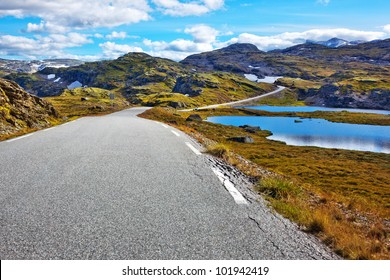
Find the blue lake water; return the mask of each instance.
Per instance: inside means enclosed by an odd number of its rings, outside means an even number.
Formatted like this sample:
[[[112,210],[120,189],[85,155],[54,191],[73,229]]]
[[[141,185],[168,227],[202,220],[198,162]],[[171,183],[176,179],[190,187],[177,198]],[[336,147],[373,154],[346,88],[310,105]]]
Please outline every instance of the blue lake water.
[[[360,112],[365,113],[382,114],[386,114],[386,115],[390,114],[390,111],[384,110],[359,109],[345,108],[331,108],[327,107],[305,106],[271,106],[265,105],[263,106],[245,106],[245,108],[257,110],[260,110],[272,112],[305,112],[326,111],[339,111]]]
[[[209,117],[207,121],[220,124],[238,126],[244,125],[259,126],[263,129],[271,131],[274,134],[267,139],[282,141],[289,145],[300,146],[314,146],[328,148],[335,148],[352,150],[367,151],[385,153],[390,153],[390,126],[364,125],[355,124],[335,123],[320,119],[302,119],[294,117],[272,117],[250,116],[221,116],[217,117]]]

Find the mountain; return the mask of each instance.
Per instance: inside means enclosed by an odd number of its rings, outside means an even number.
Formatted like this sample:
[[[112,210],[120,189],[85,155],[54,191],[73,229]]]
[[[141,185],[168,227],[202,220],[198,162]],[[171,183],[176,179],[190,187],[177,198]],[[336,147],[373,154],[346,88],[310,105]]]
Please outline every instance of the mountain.
[[[325,41],[312,41],[310,40],[306,42],[309,43],[310,43],[322,45],[331,48],[337,48],[343,46],[349,45],[353,43],[347,41],[343,39],[336,38],[332,38],[332,39]]]
[[[84,63],[83,61],[72,59],[56,59],[36,60],[28,61],[18,60],[14,60],[0,59],[0,72],[4,75],[12,73],[33,73],[42,70],[47,67],[59,68],[62,67],[68,67],[80,65]]]
[[[284,76],[276,82],[293,90],[300,99],[314,105],[337,107],[354,107],[382,109],[390,109],[390,39],[352,45],[348,45],[332,48],[316,43],[307,43],[294,46],[286,49],[267,52],[256,51],[255,46],[248,48],[248,45],[236,44],[222,49],[190,56],[183,60],[182,64],[200,71],[219,71],[234,72],[247,77],[278,76]],[[330,43],[340,43],[339,39],[332,39]]]
[[[47,67],[33,74],[21,73],[12,73],[5,77],[21,85],[27,92],[39,96],[59,96],[66,90],[80,87],[101,89],[111,91],[124,97],[131,103],[151,106],[158,105],[168,105],[176,108],[227,102],[254,96],[273,89],[274,85],[257,83],[258,79],[267,76],[283,76],[276,83],[290,88],[300,99],[316,105],[375,108],[386,108],[390,103],[388,96],[390,88],[390,39],[332,48],[320,44],[306,43],[282,50],[266,52],[260,51],[256,46],[249,44],[234,44],[221,49],[189,56],[179,63],[166,59],[153,57],[144,53],[130,53],[116,59],[96,62],[88,62],[81,65],[65,68],[57,68]]]
[[[266,60],[266,53],[259,50],[255,45],[249,44],[243,44],[237,43],[221,49],[189,56],[180,62],[182,64],[191,67],[193,67],[199,71],[221,71],[242,74],[251,74],[256,75],[259,77],[264,77],[264,75],[272,75],[278,72],[276,68],[268,64]]]
[[[363,62],[378,65],[390,65],[390,39],[385,40],[379,40],[353,45],[349,44],[340,46],[336,48],[327,46],[320,44],[311,42],[294,46],[283,50],[275,50],[268,53],[298,56],[329,61],[346,62]],[[332,42],[336,43],[338,42],[334,41]]]
[[[131,102],[136,104],[153,105],[169,105],[174,107],[197,106],[214,103],[222,103],[260,94],[273,89],[274,86],[259,84],[249,81],[242,76],[231,73],[203,73],[182,64],[166,59],[153,57],[144,53],[130,53],[116,59],[94,62],[88,62],[78,66],[65,68],[46,68],[33,74],[19,73],[11,74],[5,77],[18,83],[30,93],[43,97],[61,95],[64,90],[80,87],[90,87],[119,92]],[[261,53],[256,47],[248,46],[243,55],[248,51]],[[231,53],[235,52],[232,48]]]
[[[180,65],[172,61],[165,59],[155,58],[143,53],[133,53],[122,56],[115,60],[110,60],[94,62],[88,62],[78,66],[63,68],[56,68],[48,67],[33,74],[17,73],[8,75],[7,78],[13,80],[19,84],[29,92],[38,96],[59,96],[63,90],[83,86],[87,86],[111,90],[117,88],[121,88],[125,90],[129,90],[133,87],[153,83],[159,83],[163,87],[167,85],[173,86],[176,76],[184,71]]]
[[[58,122],[59,115],[52,105],[48,102],[40,98],[31,95],[24,91],[19,85],[14,82],[0,78],[0,139],[12,134],[24,132],[33,129],[40,129],[49,126],[53,123]]]

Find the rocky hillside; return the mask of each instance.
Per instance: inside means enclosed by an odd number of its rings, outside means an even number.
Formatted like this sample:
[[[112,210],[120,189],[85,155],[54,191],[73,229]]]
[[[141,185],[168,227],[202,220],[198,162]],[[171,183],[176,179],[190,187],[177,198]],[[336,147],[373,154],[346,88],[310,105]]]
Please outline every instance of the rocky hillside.
[[[377,40],[375,41],[357,44],[347,44],[335,48],[333,44],[327,45],[325,41],[323,44],[315,43],[307,43],[298,45],[282,50],[276,50],[269,53],[272,54],[278,54],[299,56],[321,60],[343,62],[361,62],[379,65],[390,66],[390,38],[385,40]]]
[[[6,138],[8,136],[19,133],[26,132],[31,129],[40,129],[49,126],[53,123],[58,122],[59,115],[58,114],[51,104],[44,100],[35,96],[30,95],[14,82],[0,78],[0,139]]]
[[[242,74],[253,74],[262,77],[265,75],[272,75],[282,72],[266,61],[266,53],[259,50],[255,45],[249,44],[234,44],[227,47],[209,52],[202,53],[189,56],[180,62],[184,65],[195,68],[199,71],[221,71]]]
[[[203,73],[179,63],[166,59],[153,57],[143,53],[130,53],[114,60],[86,63],[80,66],[65,68],[46,68],[34,74],[14,73],[6,77],[18,83],[29,92],[41,97],[60,96],[65,90],[81,87],[102,89],[120,93],[132,103],[151,106],[156,105],[167,105],[175,107],[198,106],[207,104],[227,102],[260,94],[272,90],[273,86],[251,82],[240,75],[215,72],[209,73]],[[256,47],[248,46],[252,51],[259,52]]]
[[[7,78],[15,81],[29,92],[41,97],[50,96],[58,96],[66,89],[70,89],[87,86],[109,90],[120,88],[125,92],[131,92],[134,87],[150,84],[158,84],[163,88],[170,88],[174,86],[176,79],[180,74],[184,74],[187,71],[179,64],[166,59],[156,58],[143,53],[130,53],[115,60],[111,60],[86,63],[75,67],[63,68],[46,68],[33,74],[12,74],[7,76]]]
[[[153,57],[143,53],[130,53],[114,60],[92,62],[69,68],[46,68],[33,74],[17,73],[9,74],[7,78],[17,82],[28,92],[41,97],[61,95],[66,89],[89,87],[112,91],[120,94],[133,104],[150,105],[167,105],[175,107],[197,106],[231,101],[256,95],[272,90],[272,86],[255,82],[266,76],[281,76],[288,78],[278,82],[292,89],[300,99],[317,105],[377,108],[385,109],[390,103],[388,96],[390,88],[390,39],[379,41],[334,47],[333,43],[341,43],[340,39],[334,39],[328,42],[332,47],[315,43],[307,43],[279,51],[263,52],[252,44],[234,44],[221,49],[189,56],[179,63],[166,59]]]
[[[297,93],[299,99],[314,105],[337,107],[351,107],[388,109],[390,105],[390,39],[379,41],[334,47],[330,47],[315,43],[307,43],[279,51],[273,51],[266,53],[259,51],[256,47],[245,44],[236,44],[220,50],[193,55],[186,58],[181,63],[189,67],[193,67],[199,71],[212,71],[217,70],[237,73],[243,75],[251,74],[258,77],[267,76],[282,76],[286,78],[279,80],[279,84],[290,88]]]

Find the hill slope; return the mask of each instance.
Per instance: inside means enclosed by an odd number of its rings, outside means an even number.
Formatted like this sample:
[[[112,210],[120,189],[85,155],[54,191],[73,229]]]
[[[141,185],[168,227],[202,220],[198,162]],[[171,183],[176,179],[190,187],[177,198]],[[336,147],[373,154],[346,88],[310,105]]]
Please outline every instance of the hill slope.
[[[386,40],[359,44],[352,46],[345,46],[337,48],[332,48],[318,44],[310,43],[295,46],[284,50],[265,53],[255,49],[255,45],[249,49],[248,44],[236,44],[222,49],[190,56],[183,60],[181,64],[203,71],[212,71],[216,70],[232,72],[239,74],[250,74],[258,76],[284,76],[286,79],[279,79],[278,83],[294,90],[299,99],[314,105],[337,107],[351,107],[383,109],[390,109],[390,39]],[[230,51],[233,47],[234,51]]]
[[[29,92],[42,97],[61,95],[67,88],[82,87],[90,87],[113,91],[121,94],[132,103],[146,105],[166,105],[177,107],[197,106],[232,101],[261,94],[273,90],[273,86],[251,82],[240,75],[214,72],[210,73],[200,73],[182,64],[166,59],[156,58],[143,53],[130,53],[114,60],[86,63],[80,66],[65,68],[47,68],[34,74],[14,73],[6,77],[17,82]]]
[[[385,40],[381,40],[363,43],[355,45],[349,45],[347,44],[336,48],[331,45],[326,47],[326,44],[312,43],[307,43],[298,45],[282,50],[276,50],[269,53],[279,53],[285,55],[303,56],[304,57],[329,61],[346,62],[361,62],[379,65],[390,66],[390,39]]]
[[[48,102],[40,98],[31,95],[26,92],[18,85],[14,82],[0,78],[0,140],[10,135],[25,132],[29,130],[44,128],[54,123],[58,122],[59,115],[52,105]]]

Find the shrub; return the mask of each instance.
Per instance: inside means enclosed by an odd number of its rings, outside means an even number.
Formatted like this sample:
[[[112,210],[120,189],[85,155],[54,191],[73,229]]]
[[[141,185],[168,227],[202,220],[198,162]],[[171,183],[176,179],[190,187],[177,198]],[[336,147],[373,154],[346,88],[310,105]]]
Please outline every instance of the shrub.
[[[207,146],[207,153],[211,154],[212,155],[220,158],[224,158],[228,156],[229,152],[228,146],[227,148],[224,144],[217,143],[219,144],[214,144]]]

